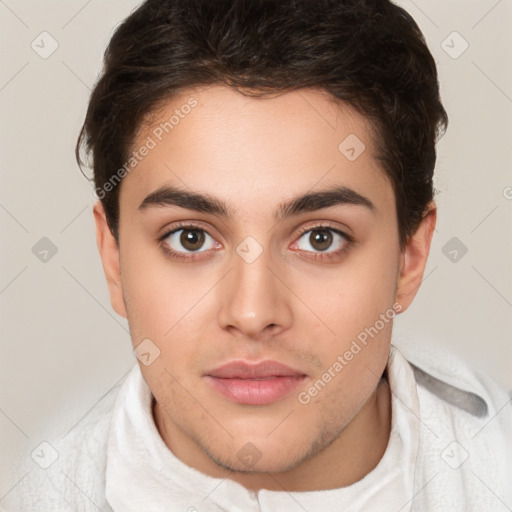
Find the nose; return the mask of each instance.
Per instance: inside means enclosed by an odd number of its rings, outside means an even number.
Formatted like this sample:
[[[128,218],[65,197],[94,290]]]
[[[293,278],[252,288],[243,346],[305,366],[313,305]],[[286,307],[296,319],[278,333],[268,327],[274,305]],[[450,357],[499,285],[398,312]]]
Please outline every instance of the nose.
[[[247,262],[235,252],[233,256],[234,267],[221,283],[220,298],[219,323],[221,327],[246,338],[257,340],[270,335],[275,335],[279,332],[288,329],[292,322],[292,311],[289,303],[291,292],[287,287],[278,266],[270,261],[269,251],[264,251],[255,261]]]

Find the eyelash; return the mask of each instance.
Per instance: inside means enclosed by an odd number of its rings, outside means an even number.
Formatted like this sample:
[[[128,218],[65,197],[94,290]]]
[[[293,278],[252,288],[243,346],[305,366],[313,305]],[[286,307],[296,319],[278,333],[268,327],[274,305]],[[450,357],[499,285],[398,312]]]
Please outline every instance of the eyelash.
[[[315,260],[330,260],[339,258],[342,255],[347,252],[354,242],[354,238],[351,236],[329,224],[320,224],[315,225],[302,228],[296,236],[297,241],[306,233],[312,231],[331,231],[343,237],[346,241],[341,248],[334,252],[324,253],[326,252],[316,252],[311,255],[305,257]]]
[[[353,237],[329,224],[320,224],[301,229],[296,236],[296,240],[300,239],[305,233],[312,231],[332,231],[343,237],[346,241],[342,248],[330,253],[319,252],[315,253],[311,256],[306,256],[307,258],[315,260],[320,259],[324,260],[327,259],[329,260],[338,258],[350,249],[355,240]],[[179,223],[171,230],[167,231],[157,239],[159,243],[166,255],[173,259],[184,261],[195,261],[200,258],[203,251],[196,253],[184,253],[178,252],[169,247],[169,245],[165,243],[165,239],[175,232],[185,229],[202,231],[207,232],[204,228],[197,225],[184,223]]]

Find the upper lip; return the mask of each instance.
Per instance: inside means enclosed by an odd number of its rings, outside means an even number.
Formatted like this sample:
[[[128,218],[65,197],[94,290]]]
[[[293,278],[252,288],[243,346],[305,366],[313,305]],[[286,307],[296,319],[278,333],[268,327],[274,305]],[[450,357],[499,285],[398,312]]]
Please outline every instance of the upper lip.
[[[257,379],[275,377],[297,377],[304,376],[304,373],[276,361],[267,360],[257,363],[251,363],[239,360],[224,364],[206,373],[206,375],[217,378]]]

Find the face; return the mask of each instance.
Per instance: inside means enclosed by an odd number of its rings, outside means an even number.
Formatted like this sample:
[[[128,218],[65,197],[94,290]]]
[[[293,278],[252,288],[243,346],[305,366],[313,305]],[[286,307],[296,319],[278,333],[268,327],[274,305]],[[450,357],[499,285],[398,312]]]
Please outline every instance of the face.
[[[421,230],[405,252],[400,251],[393,189],[376,158],[370,128],[365,119],[348,106],[336,105],[320,90],[300,90],[263,99],[244,96],[228,87],[212,86],[190,90],[168,102],[144,123],[132,148],[141,158],[122,182],[120,192],[119,248],[108,231],[100,205],[96,207],[99,244],[115,310],[128,318],[133,345],[143,347],[146,354],[139,367],[157,402],[155,416],[162,434],[171,449],[185,462],[212,474],[217,466],[240,472],[287,472],[314,458],[350,430],[350,425],[369,408],[388,358],[394,312],[406,309],[420,283],[432,229]]]

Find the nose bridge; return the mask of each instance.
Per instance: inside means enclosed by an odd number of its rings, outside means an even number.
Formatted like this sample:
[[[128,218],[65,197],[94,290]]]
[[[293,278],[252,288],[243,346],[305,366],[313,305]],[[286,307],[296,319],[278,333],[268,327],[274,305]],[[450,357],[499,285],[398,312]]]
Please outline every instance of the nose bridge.
[[[229,274],[229,279],[224,284],[221,300],[220,322],[223,327],[234,327],[249,337],[256,337],[269,326],[278,326],[282,329],[289,327],[291,320],[291,311],[287,302],[285,288],[276,275],[270,249],[264,249],[254,240],[249,237],[236,248],[232,258],[233,269]]]

